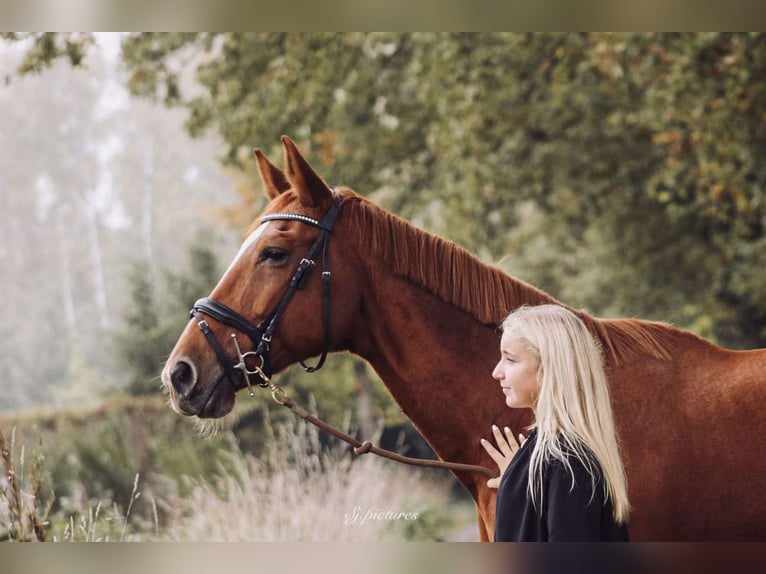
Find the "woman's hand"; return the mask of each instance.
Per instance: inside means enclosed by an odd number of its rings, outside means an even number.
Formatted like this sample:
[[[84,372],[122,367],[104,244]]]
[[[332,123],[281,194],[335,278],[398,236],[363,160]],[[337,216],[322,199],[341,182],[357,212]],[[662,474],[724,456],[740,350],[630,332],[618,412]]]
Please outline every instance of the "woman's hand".
[[[504,426],[504,434],[496,425],[492,425],[492,429],[498,449],[489,441],[483,438],[480,442],[482,446],[499,467],[500,475],[487,481],[487,487],[498,489],[502,476],[520,447],[526,439],[521,433],[518,437],[518,442],[514,439],[510,428]]]

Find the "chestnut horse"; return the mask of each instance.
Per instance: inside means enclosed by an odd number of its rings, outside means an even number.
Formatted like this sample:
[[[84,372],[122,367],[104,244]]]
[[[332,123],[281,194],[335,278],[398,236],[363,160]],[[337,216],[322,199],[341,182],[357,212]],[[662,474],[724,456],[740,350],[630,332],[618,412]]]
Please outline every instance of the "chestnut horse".
[[[460,247],[422,231],[345,188],[333,190],[313,171],[291,140],[283,136],[287,168],[282,172],[256,150],[258,165],[270,203],[254,225],[237,256],[208,299],[201,300],[163,369],[162,379],[177,413],[218,418],[232,410],[236,392],[250,383],[238,362],[250,364],[249,373],[256,373],[257,359],[268,374],[325,352],[349,351],[370,362],[402,409],[441,459],[495,468],[479,442],[493,423],[521,432],[532,422],[531,411],[507,409],[499,388],[489,375],[499,355],[498,326],[507,313],[518,306],[557,303],[551,296],[479,260]],[[602,343],[628,479],[631,504],[630,533],[633,540],[766,540],[766,380],[766,350],[729,352],[691,333],[660,323],[628,319],[603,319],[576,311]],[[454,473],[476,502],[481,540],[491,540],[494,528],[495,492],[486,486],[487,477],[476,473]],[[322,264],[325,273],[311,272],[314,261]]]

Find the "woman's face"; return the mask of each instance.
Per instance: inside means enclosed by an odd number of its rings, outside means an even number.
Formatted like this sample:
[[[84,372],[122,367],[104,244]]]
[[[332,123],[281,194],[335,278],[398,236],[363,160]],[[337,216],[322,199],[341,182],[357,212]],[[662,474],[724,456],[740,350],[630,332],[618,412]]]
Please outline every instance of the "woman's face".
[[[523,339],[510,333],[504,333],[501,339],[500,349],[501,357],[492,374],[493,378],[499,382],[506,399],[507,406],[513,408],[533,408],[536,400],[539,388],[538,377],[539,361],[535,355],[528,349],[527,342]]]

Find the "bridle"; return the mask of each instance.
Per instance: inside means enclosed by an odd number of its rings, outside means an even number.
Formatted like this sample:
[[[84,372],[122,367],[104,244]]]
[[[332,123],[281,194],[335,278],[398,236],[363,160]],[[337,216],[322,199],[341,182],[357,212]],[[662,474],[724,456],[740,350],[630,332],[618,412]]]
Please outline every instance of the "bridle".
[[[327,248],[331,232],[342,205],[342,196],[333,190],[334,201],[321,221],[304,215],[292,213],[275,213],[261,217],[261,223],[278,220],[297,221],[319,228],[320,232],[305,257],[301,259],[284,294],[274,310],[256,325],[229,307],[209,297],[197,300],[190,312],[215,353],[234,389],[239,388],[237,370],[243,375],[251,397],[254,393],[250,376],[258,376],[258,386],[271,388],[272,396],[277,403],[289,408],[297,415],[323,430],[352,445],[357,454],[372,453],[400,462],[421,466],[450,469],[455,471],[478,472],[491,478],[495,476],[494,471],[481,466],[408,457],[375,446],[367,440],[363,442],[327,424],[298,405],[271,382],[272,369],[268,353],[273,334],[282,315],[295,293],[303,287],[310,273],[316,265],[316,258],[321,250],[322,260],[323,306],[323,347],[317,365],[309,366],[302,361],[298,361],[307,372],[316,372],[323,366],[329,350],[330,340],[330,274]],[[236,333],[231,334],[238,361],[232,364],[216,338],[203,314],[248,336],[255,346],[255,351],[242,353]],[[261,362],[250,370],[246,362],[249,357]]]
[[[327,248],[330,235],[342,204],[342,196],[333,191],[334,201],[321,221],[304,215],[293,213],[275,213],[266,215],[260,219],[262,224],[271,221],[298,221],[319,228],[320,232],[307,253],[300,261],[279,303],[257,326],[237,312],[225,305],[208,297],[197,300],[190,312],[215,353],[234,389],[239,388],[237,370],[242,374],[252,397],[254,393],[250,376],[258,376],[257,384],[262,387],[270,386],[270,378],[273,372],[269,356],[269,350],[273,334],[288,304],[297,291],[302,289],[316,264],[316,259],[321,251],[322,261],[323,307],[323,346],[319,360],[313,367],[299,361],[306,372],[316,372],[323,366],[329,350],[330,340],[330,274]],[[238,342],[236,332],[231,335],[238,360],[233,364],[224,351],[203,314],[246,335],[255,346],[255,350],[243,353]],[[246,361],[250,358],[261,363],[250,370]]]

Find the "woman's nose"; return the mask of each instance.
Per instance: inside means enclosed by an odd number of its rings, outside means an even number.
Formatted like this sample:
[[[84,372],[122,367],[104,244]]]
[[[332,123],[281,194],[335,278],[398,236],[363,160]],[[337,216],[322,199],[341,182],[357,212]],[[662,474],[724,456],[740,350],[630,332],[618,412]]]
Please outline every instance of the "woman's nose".
[[[492,372],[492,377],[496,380],[500,381],[503,377],[502,371],[500,368],[500,363],[498,363],[495,367]]]

